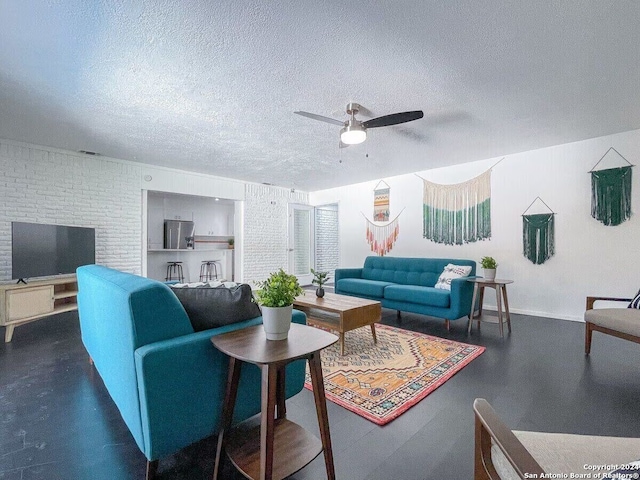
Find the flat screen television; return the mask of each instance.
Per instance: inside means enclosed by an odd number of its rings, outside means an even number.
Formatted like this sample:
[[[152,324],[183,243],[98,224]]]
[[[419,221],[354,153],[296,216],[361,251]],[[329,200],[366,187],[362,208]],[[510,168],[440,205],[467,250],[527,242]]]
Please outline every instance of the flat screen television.
[[[13,279],[19,279],[75,273],[76,268],[82,265],[95,263],[95,228],[16,222],[12,222],[12,275]]]

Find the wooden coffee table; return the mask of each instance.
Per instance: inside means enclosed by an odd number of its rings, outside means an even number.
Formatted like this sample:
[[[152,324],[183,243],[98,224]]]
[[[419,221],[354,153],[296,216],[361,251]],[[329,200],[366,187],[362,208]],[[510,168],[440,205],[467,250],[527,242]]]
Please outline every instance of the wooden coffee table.
[[[330,293],[326,293],[322,298],[317,297],[314,292],[309,291],[304,295],[298,296],[293,303],[295,308],[304,312],[310,325],[318,325],[339,332],[341,355],[344,355],[344,337],[346,332],[365,326],[370,325],[374,342],[377,343],[375,328],[375,323],[381,320],[381,303],[377,301]]]

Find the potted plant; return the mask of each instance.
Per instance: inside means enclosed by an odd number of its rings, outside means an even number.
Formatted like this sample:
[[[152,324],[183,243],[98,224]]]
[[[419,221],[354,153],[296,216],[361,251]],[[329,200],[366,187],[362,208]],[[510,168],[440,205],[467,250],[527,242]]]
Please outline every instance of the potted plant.
[[[496,275],[496,269],[498,265],[496,261],[493,257],[487,256],[483,256],[480,263],[484,271],[484,278],[488,280],[494,280]]]
[[[233,249],[234,247],[234,242],[235,244],[234,238],[229,238],[228,241],[228,247],[229,249]]]
[[[257,283],[258,289],[255,294],[257,302],[261,307],[263,319],[263,324],[265,331],[267,340],[282,340],[287,338],[292,316],[292,305],[295,298],[303,293],[296,276],[288,274],[282,268],[277,272],[272,273],[266,281]]]
[[[319,272],[312,269],[310,270],[314,277],[312,283],[317,285],[318,287],[316,290],[316,296],[320,298],[324,296],[325,292],[323,288],[323,284],[327,283],[329,272]]]

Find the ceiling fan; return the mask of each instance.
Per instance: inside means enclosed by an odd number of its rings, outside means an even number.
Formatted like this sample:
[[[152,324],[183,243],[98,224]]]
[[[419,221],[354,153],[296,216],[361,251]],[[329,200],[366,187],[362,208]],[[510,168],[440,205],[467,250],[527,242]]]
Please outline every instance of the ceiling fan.
[[[364,121],[360,121],[354,117],[362,108],[358,103],[349,103],[346,108],[346,113],[351,116],[348,120],[344,121],[307,112],[301,111],[296,111],[293,113],[317,120],[341,126],[343,127],[340,131],[340,148],[364,142],[367,136],[366,132],[368,128],[373,128],[396,125],[416,120],[423,118],[423,111],[410,111],[391,114],[378,117]]]

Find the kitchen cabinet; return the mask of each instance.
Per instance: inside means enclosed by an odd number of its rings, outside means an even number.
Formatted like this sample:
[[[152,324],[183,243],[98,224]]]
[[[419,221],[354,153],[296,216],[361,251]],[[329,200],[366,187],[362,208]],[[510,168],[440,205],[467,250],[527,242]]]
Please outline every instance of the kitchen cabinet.
[[[195,221],[195,235],[200,236],[234,236],[234,226],[235,202],[222,199],[217,202],[214,198],[172,194],[157,192],[148,192],[148,248],[163,248],[164,220],[180,220]]]
[[[229,236],[233,235],[233,231],[235,207],[233,204],[221,204],[214,200],[213,203],[209,202],[205,204],[199,204],[195,206],[193,213],[196,226],[196,235],[201,236]]]
[[[189,221],[193,220],[193,214],[194,208],[201,200],[196,197],[187,196],[185,195],[172,195],[166,194],[162,196],[162,203],[164,214],[164,219],[169,220],[178,220]]]
[[[148,236],[147,247],[150,249],[154,249],[163,248],[164,236],[164,210],[163,205],[149,202],[148,209],[148,215],[147,219],[148,225],[147,238]]]

